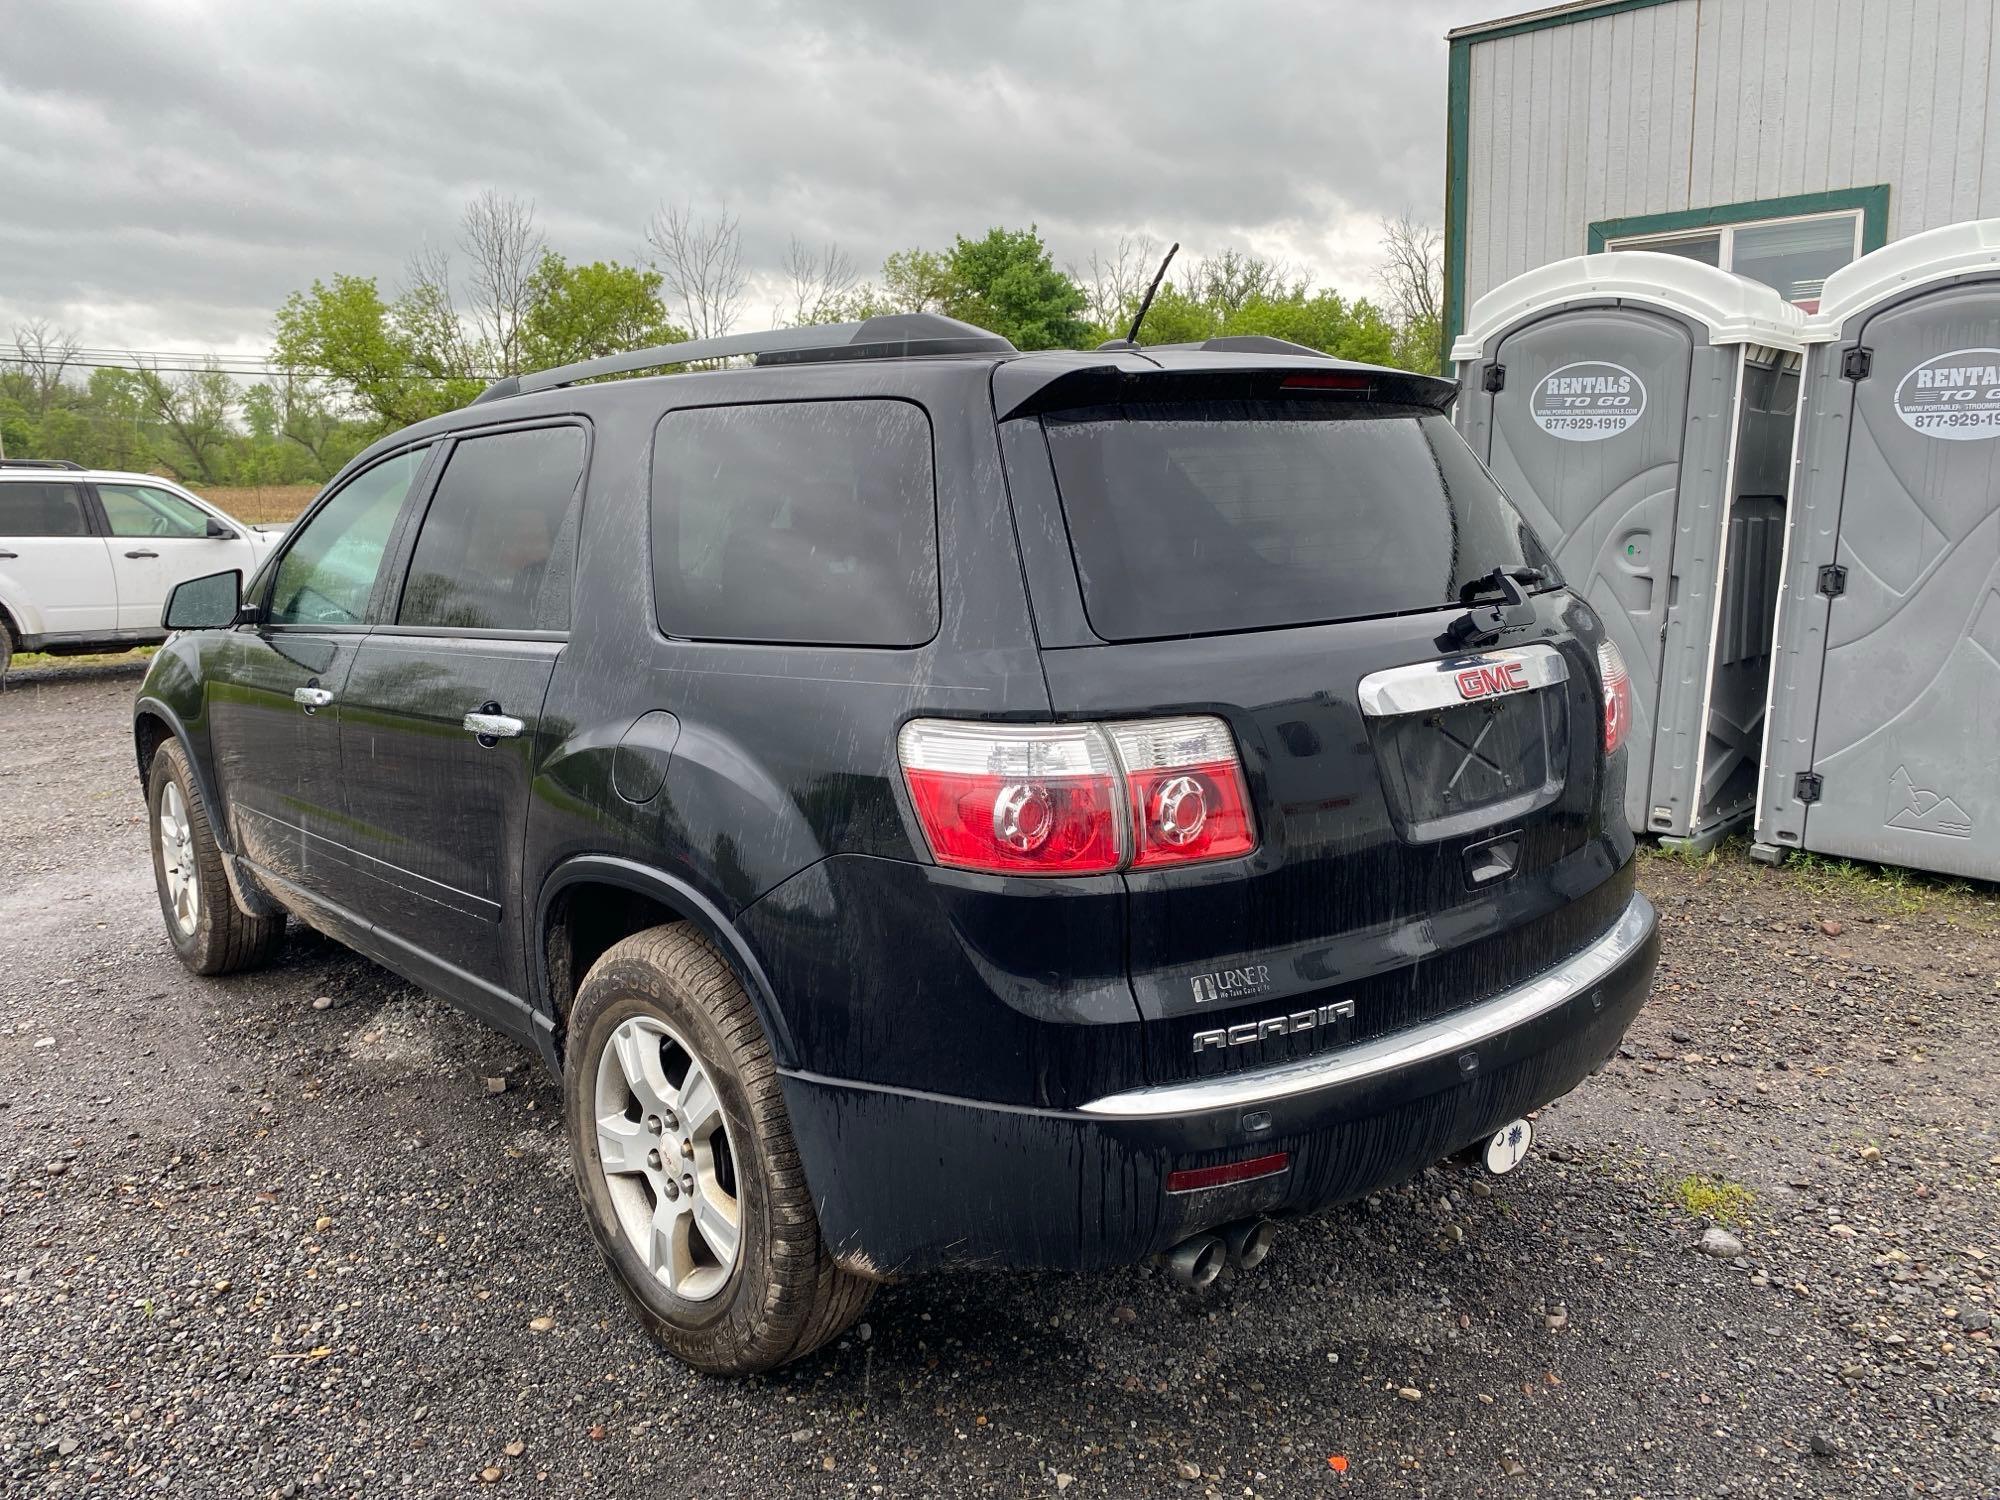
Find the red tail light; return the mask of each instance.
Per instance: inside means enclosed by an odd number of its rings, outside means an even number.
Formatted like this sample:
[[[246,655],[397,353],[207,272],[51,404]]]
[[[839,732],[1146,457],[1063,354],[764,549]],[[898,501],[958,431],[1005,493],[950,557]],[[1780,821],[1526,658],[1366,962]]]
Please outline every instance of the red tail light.
[[[1372,378],[1366,374],[1339,372],[1313,372],[1286,375],[1281,381],[1280,390],[1311,390],[1367,391],[1373,386]]]
[[[912,720],[899,734],[898,749],[912,799],[934,857],[940,864],[999,873],[1083,874],[1111,872],[1122,865],[1125,845],[1118,779],[1106,735],[1094,725],[1006,726]]]
[[[1108,727],[1127,781],[1130,816],[1135,835],[1133,867],[1142,868],[1234,857],[1254,849],[1247,789],[1230,731],[1222,721],[1208,716],[1117,724]]]
[[[1606,755],[1615,752],[1625,744],[1630,730],[1632,706],[1630,680],[1622,653],[1612,641],[1606,640],[1598,645],[1598,656],[1603,687],[1603,733]]]
[[[995,725],[933,720],[912,720],[898,735],[898,753],[917,815],[933,857],[940,865],[996,873],[1080,875],[1238,857],[1256,848],[1245,779],[1230,731],[1219,718],[1189,717],[1113,724]]]

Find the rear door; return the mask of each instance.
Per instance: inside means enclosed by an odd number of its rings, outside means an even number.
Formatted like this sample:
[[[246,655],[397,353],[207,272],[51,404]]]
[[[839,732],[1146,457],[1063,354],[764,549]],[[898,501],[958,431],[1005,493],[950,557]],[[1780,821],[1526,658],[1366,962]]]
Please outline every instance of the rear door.
[[[103,536],[95,534],[83,486],[72,482],[10,479],[0,483],[0,596],[15,608],[17,625],[28,634],[110,636],[118,627],[118,599],[109,551]]]
[[[524,1030],[525,960],[518,927],[520,871],[529,787],[542,744],[542,705],[567,634],[587,438],[584,427],[568,422],[460,437],[445,456],[434,493],[405,547],[409,562],[392,618],[363,642],[341,695],[347,825],[354,858],[347,898],[363,919],[449,972],[444,982],[502,1026]]]
[[[1667,625],[1674,604],[1673,555],[1693,343],[1678,321],[1629,306],[1569,310],[1526,326],[1504,337],[1493,358],[1505,371],[1503,388],[1492,394],[1486,462],[1501,487],[1551,548],[1567,582],[1596,608],[1627,661],[1633,684],[1633,720],[1626,796],[1627,814],[1635,831],[1648,827],[1651,770]]]
[[[247,580],[255,568],[257,553],[242,535],[184,497],[152,484],[99,482],[93,488],[107,526],[112,566],[117,579],[119,628],[128,632],[159,632],[166,596],[178,582],[234,568],[241,570]]]
[[[1440,413],[1407,405],[1236,400],[1109,404],[1041,418],[1075,573],[1067,579],[1032,562],[1037,622],[1060,616],[1059,592],[1074,586],[1095,641],[1042,652],[1056,712],[1095,719],[1214,713],[1229,722],[1246,765],[1260,843],[1248,858],[1126,873],[1130,978],[1148,1030],[1148,1074],[1162,1081],[1270,1063],[1394,1030],[1486,997],[1584,943],[1614,920],[1623,901],[1617,839],[1606,836],[1594,646],[1569,596],[1545,581],[1490,650],[1454,649],[1447,637],[1461,588],[1495,568],[1549,568],[1544,551]],[[1288,1025],[1239,1043],[1229,1028],[1276,1017]],[[1031,449],[1009,433],[1010,482]],[[1035,505],[1033,483],[1014,483],[1017,510]],[[1024,533],[1047,518],[1022,515]]]
[[[1826,644],[1811,765],[1820,778],[1819,798],[1804,811],[1806,848],[1992,879],[2000,870],[2000,791],[1993,770],[1995,744],[2000,742],[2000,283],[1957,284],[1893,306],[1866,321],[1858,342],[1871,353],[1868,376],[1845,384],[1850,409],[1847,463],[1835,561],[1845,572],[1838,598],[1813,597],[1809,607],[1826,610]]]

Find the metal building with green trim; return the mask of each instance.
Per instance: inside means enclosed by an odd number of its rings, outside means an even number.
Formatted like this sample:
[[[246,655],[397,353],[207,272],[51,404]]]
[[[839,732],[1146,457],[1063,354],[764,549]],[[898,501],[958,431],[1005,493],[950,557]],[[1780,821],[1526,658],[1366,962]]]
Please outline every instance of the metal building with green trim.
[[[1523,272],[1566,257],[1608,249],[1648,249],[1683,254],[1764,282],[1811,311],[1828,274],[1885,242],[1956,221],[2000,215],[2000,7],[1990,0],[1579,0],[1451,31],[1449,61],[1444,333],[1447,348],[1477,296]]]

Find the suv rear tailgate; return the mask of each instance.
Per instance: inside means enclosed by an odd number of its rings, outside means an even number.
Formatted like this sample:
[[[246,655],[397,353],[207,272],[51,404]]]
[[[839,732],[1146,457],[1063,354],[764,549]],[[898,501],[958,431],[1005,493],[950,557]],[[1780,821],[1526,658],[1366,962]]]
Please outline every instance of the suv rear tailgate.
[[[1606,836],[1599,794],[1597,741],[1588,731],[1554,746],[1561,791],[1542,807],[1443,838],[1415,841],[1384,787],[1383,757],[1400,754],[1358,708],[1360,678],[1386,664],[1434,660],[1438,618],[1359,622],[1277,633],[1047,652],[1044,665],[1059,715],[1124,717],[1161,702],[1223,717],[1237,736],[1258,821],[1259,849],[1245,860],[1126,874],[1129,973],[1145,1028],[1148,1078],[1167,1081],[1267,1065],[1393,1031],[1489,997],[1582,947],[1616,920],[1631,889],[1617,840]],[[1594,726],[1598,710],[1586,652],[1557,629],[1540,633],[1568,663],[1568,679],[1554,688],[1567,720]],[[1283,1017],[1284,1032],[1216,1046],[1212,1032]],[[1475,885],[1496,842],[1512,872]],[[1289,1019],[1309,1011],[1314,1024],[1292,1029]],[[1440,730],[1422,723],[1411,732],[1442,738]]]
[[[1283,385],[1304,360],[1265,370],[1085,372],[1002,427],[1053,709],[1059,717],[1110,719],[1173,713],[1215,714],[1229,723],[1244,761],[1260,840],[1245,858],[1127,873],[1129,973],[1143,1021],[1149,1078],[1163,1082],[1270,1065],[1394,1030],[1481,1001],[1581,947],[1615,922],[1630,890],[1628,842],[1607,819],[1594,616],[1560,587],[1539,544],[1443,419],[1438,396],[1405,376],[1296,393]],[[1501,567],[1545,571],[1502,635],[1470,645],[1449,639],[1461,587]],[[1384,672],[1392,690],[1363,693]]]

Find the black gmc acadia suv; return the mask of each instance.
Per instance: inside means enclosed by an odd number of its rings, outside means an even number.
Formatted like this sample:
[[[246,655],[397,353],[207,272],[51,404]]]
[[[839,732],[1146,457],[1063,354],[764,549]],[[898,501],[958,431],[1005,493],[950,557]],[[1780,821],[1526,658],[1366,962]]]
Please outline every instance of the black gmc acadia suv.
[[[1262,1255],[1273,1218],[1338,1204],[1481,1142],[1504,1169],[1526,1142],[1521,1116],[1573,1088],[1614,1050],[1650,985],[1658,942],[1621,811],[1629,695],[1619,650],[1446,420],[1451,382],[1333,360],[1269,339],[1028,354],[970,325],[917,314],[654,349],[503,381],[470,406],[386,437],[349,464],[247,584],[233,571],[181,585],[136,705],[135,738],[168,937],[197,974],[267,962],[291,914],[530,1044],[561,1077],[576,1177],[589,1224],[636,1311],[671,1353],[706,1371],[758,1371],[808,1352],[849,1326],[878,1282],[946,1265],[1096,1267],[1161,1254],[1190,1282]],[[736,365],[619,381],[601,378],[733,355]]]

